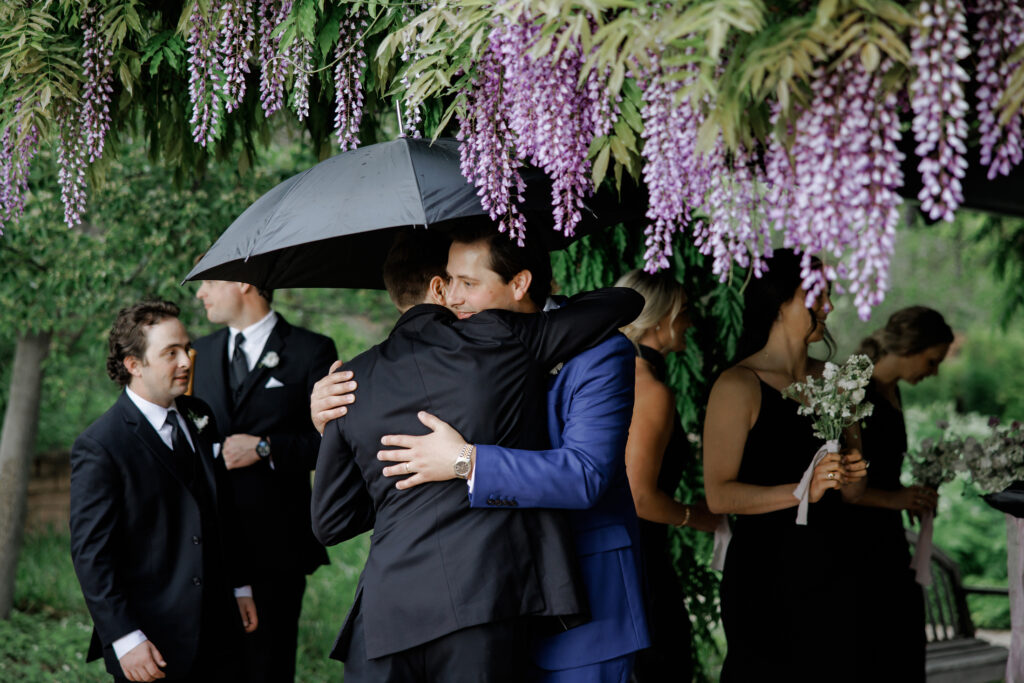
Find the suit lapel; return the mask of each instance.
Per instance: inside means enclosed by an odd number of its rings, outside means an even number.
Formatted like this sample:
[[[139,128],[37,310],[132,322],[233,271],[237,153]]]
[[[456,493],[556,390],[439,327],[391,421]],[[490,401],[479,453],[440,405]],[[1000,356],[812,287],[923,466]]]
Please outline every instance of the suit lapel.
[[[240,389],[234,404],[236,412],[243,404],[255,387],[263,385],[274,370],[265,366],[264,361],[268,353],[272,351],[277,354],[279,364],[284,362],[283,352],[286,346],[286,340],[290,326],[278,313],[278,319],[268,338],[255,367],[247,376]]]
[[[186,482],[182,480],[173,461],[173,455],[154,428],[129,398],[126,393],[122,393],[119,400],[124,418],[130,430],[146,448],[151,454],[184,488],[188,489]]]
[[[191,416],[192,412],[187,405],[182,405],[184,398],[180,398],[175,401],[179,411],[185,419],[190,437],[195,449],[200,466],[207,485],[207,490],[211,491],[211,495],[216,501],[217,488],[215,484],[215,476],[212,468],[217,466],[211,451],[207,447],[206,440],[201,437],[198,429]]]

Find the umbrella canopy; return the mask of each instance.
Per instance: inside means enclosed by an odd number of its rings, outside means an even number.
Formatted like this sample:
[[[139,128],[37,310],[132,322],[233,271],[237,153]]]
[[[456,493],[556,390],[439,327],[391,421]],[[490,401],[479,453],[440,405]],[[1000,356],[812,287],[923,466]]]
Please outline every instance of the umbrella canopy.
[[[445,230],[466,221],[490,220],[479,201],[476,188],[461,175],[458,141],[451,139],[428,140],[404,138],[343,152],[277,185],[251,205],[224,232],[184,280],[214,279],[247,282],[269,289],[293,287],[341,287],[384,288],[380,270],[396,229],[412,225]],[[543,239],[549,250],[564,247],[570,240],[551,230],[550,182],[541,171],[527,168],[523,174],[527,184],[524,206],[530,238]],[[584,207],[581,229],[622,220],[618,202],[601,213],[607,218],[601,222],[592,207]],[[640,217],[645,207],[637,207]]]

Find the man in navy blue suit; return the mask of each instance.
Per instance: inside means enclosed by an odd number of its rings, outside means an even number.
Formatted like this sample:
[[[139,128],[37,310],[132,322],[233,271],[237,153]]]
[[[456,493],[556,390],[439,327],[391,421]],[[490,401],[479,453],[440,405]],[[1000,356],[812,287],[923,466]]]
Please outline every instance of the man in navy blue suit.
[[[628,682],[635,652],[649,646],[637,544],[637,519],[625,472],[624,451],[633,405],[635,351],[625,338],[619,334],[568,361],[550,381],[548,396],[548,420],[552,448],[541,452],[477,445],[471,450],[470,507],[541,508],[570,508],[577,553],[593,616],[589,623],[537,641],[534,646],[535,678],[549,682]],[[449,255],[447,304],[461,319],[490,308],[507,308],[510,285],[499,273],[502,264],[492,263],[491,241],[505,236],[457,236]],[[399,462],[383,470],[388,477],[407,474],[406,462],[415,474],[397,483],[399,489],[452,478],[450,465],[466,441],[441,419],[427,415],[421,419],[433,432],[423,437],[386,436],[381,443],[408,449],[386,451],[388,460]],[[319,422],[325,409],[339,410],[337,396],[331,396],[343,378],[321,380],[314,393],[314,420]],[[535,311],[548,302],[532,302]]]

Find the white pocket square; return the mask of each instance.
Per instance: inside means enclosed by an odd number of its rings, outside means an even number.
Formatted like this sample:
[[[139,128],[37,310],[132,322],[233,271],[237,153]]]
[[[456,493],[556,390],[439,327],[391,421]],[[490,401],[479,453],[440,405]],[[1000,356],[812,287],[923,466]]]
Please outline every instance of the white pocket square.
[[[267,389],[281,387],[285,385],[282,382],[271,376],[263,387]]]

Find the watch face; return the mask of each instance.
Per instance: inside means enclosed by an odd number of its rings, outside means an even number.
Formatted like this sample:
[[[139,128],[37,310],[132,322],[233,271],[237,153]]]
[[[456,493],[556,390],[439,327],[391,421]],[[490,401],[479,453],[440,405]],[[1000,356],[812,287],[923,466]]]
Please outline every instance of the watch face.
[[[456,460],[454,467],[455,474],[460,477],[465,477],[469,474],[471,462],[469,458],[460,458]]]
[[[260,440],[256,446],[256,450],[257,454],[261,457],[267,457],[270,452],[270,447],[269,443],[265,440]]]

